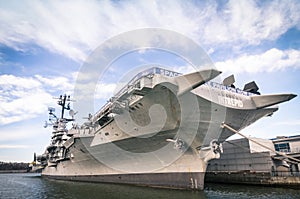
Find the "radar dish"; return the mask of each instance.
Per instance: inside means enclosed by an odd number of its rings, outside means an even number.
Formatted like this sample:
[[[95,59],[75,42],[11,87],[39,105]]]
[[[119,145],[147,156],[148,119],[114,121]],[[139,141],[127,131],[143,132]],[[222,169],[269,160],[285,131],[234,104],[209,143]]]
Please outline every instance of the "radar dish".
[[[73,109],[72,108],[69,112],[69,114],[72,118],[75,114],[75,113]]]
[[[55,108],[51,107],[48,107],[48,111],[51,112],[55,112]]]
[[[46,128],[48,127],[48,124],[46,120],[43,127]]]

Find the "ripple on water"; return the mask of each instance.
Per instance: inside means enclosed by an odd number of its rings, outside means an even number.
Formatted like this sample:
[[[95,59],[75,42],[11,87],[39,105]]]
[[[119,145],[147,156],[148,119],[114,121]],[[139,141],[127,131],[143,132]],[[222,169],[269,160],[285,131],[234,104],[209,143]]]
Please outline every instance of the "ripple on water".
[[[119,199],[126,198],[137,199],[144,198],[148,199],[153,198],[161,199],[170,198],[175,199],[179,198],[192,199],[217,199],[222,198],[227,199],[239,199],[248,198],[252,199],[265,198],[274,199],[299,198],[300,190],[255,186],[215,184],[206,184],[204,191],[192,191],[174,190],[132,186],[128,185],[122,185],[98,183],[88,183],[50,180],[41,178],[39,174],[29,174],[0,174],[0,198],[9,199],[17,198],[18,199],[38,199],[59,198],[63,199],[102,198]]]

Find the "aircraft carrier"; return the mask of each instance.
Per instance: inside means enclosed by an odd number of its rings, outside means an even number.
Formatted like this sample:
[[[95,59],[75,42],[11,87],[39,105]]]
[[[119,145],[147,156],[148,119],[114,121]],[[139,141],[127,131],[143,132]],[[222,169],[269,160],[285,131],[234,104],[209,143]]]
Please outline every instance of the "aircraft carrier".
[[[292,94],[281,94],[261,95],[255,82],[251,82],[245,85],[244,90],[235,88],[233,76],[227,77],[221,84],[211,81],[222,72],[213,69],[203,70],[187,74],[183,74],[157,67],[153,67],[137,74],[97,112],[89,115],[87,121],[80,125],[76,124],[74,118],[75,112],[70,107],[71,97],[66,95],[58,97],[58,103],[62,108],[60,116],[56,116],[54,108],[49,108],[50,123],[53,127],[51,142],[43,154],[37,157],[37,161],[42,165],[42,177],[65,180],[132,184],[136,185],[185,189],[195,189],[202,190],[204,185],[204,178],[208,160],[219,157],[222,152],[222,142],[234,134],[226,128],[222,128],[222,124],[226,124],[237,130],[241,130],[263,117],[272,115],[279,108],[275,105],[289,100],[297,96]],[[70,118],[65,116],[65,110],[69,110]]]

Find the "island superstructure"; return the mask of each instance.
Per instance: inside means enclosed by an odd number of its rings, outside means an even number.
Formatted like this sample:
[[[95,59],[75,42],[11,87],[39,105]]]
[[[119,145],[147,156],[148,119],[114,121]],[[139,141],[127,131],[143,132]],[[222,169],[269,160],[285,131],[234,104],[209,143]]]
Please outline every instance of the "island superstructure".
[[[271,115],[278,110],[277,104],[290,100],[297,95],[291,94],[282,94],[260,95],[257,85],[253,82],[246,84],[243,90],[234,87],[234,76],[226,78],[222,84],[211,81],[222,72],[212,69],[203,70],[183,75],[179,73],[157,67],[153,67],[141,72],[136,75],[114,96],[96,113],[88,116],[88,121],[78,126],[74,121],[74,112],[70,107],[71,98],[65,95],[58,98],[58,104],[62,107],[61,116],[57,117],[51,107],[49,111],[53,127],[51,142],[43,154],[36,158],[43,165],[42,176],[55,179],[98,182],[120,183],[161,187],[192,189],[203,189],[207,163],[210,159],[219,158],[222,151],[222,142],[234,134],[221,125],[225,123],[237,130],[241,130],[263,117]],[[64,110],[69,110],[72,118],[68,119],[64,115]],[[69,122],[73,123],[72,128],[66,128]]]

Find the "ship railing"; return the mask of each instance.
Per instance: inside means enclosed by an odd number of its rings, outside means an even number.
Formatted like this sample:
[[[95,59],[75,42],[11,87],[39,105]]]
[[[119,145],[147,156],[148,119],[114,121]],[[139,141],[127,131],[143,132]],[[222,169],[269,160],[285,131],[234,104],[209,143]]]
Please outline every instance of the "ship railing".
[[[99,115],[105,115],[106,112],[108,112],[113,103],[118,100],[125,95],[131,91],[129,90],[133,90],[134,89],[133,87],[134,83],[135,83],[139,80],[141,79],[137,79],[132,85],[127,85],[129,84],[125,85],[128,87],[123,87],[117,94],[110,98],[108,102],[102,106],[102,108],[98,111],[95,113],[94,117],[97,121],[99,119]],[[95,121],[94,118],[93,121]],[[141,78],[143,78],[142,76]]]
[[[298,171],[272,171],[272,176],[277,177],[300,177],[300,172]]]
[[[139,73],[132,78],[121,90],[117,92],[113,98],[116,99],[118,99],[129,91],[135,89],[135,86],[137,82],[141,79],[145,77],[150,77],[151,75],[158,74],[162,74],[162,71],[168,71],[161,68],[155,67],[153,67]],[[180,73],[173,72],[174,73],[178,74]],[[172,71],[169,71],[170,74]]]
[[[145,77],[151,77],[151,75],[158,74],[165,76],[172,77],[178,76],[182,74],[177,72],[176,72],[157,67],[153,67],[141,72],[136,75],[121,89],[111,98],[110,99],[98,112],[96,112],[94,116],[95,120],[97,120],[99,115],[103,115],[110,107],[113,103],[115,101],[119,99],[123,96],[127,94],[131,91],[135,89],[140,89],[135,87],[135,86],[139,80]]]
[[[150,76],[155,74],[159,74],[164,76],[173,77],[178,76],[183,74],[176,72],[158,67],[153,67],[139,73],[132,78],[119,92],[117,92],[114,98],[118,98],[128,92],[128,90],[133,89],[136,82],[144,77],[150,77]]]
[[[98,116],[104,115],[106,111],[107,112],[108,112],[110,107],[111,107],[112,103],[112,102],[110,99],[100,110],[95,113],[92,119],[93,122],[97,121],[100,117]]]
[[[118,99],[120,97],[126,93],[127,93],[128,90],[133,86],[135,82],[146,76],[147,76],[151,75],[156,74],[156,68],[158,67],[153,67],[151,68],[141,72],[136,75],[121,89],[115,94],[114,98]]]

